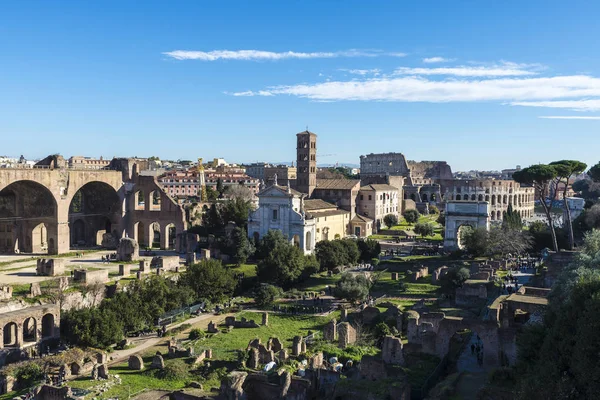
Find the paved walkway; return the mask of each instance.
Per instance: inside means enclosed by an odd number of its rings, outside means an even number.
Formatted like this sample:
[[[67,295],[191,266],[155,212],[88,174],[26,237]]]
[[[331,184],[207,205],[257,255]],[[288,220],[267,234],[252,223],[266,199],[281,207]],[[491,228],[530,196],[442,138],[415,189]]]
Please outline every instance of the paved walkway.
[[[457,361],[457,370],[462,373],[456,388],[456,393],[464,400],[476,400],[478,391],[484,386],[487,378],[487,374],[485,368],[478,363],[477,358],[477,353],[471,354],[471,345],[478,345],[477,333],[473,332],[471,339],[467,345]]]

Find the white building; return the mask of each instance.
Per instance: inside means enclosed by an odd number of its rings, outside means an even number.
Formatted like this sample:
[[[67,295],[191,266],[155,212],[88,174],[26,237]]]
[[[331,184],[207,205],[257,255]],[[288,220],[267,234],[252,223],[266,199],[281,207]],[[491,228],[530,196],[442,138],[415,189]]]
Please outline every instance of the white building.
[[[573,197],[567,197],[567,202],[572,221],[574,221],[577,217],[583,213],[585,205],[585,199],[581,198]],[[566,215],[563,215],[563,221],[566,221]],[[564,210],[562,214],[566,214],[566,210]]]
[[[305,213],[304,208],[304,199],[305,195],[286,186],[279,186],[275,184],[258,193],[259,203],[257,210],[250,214],[248,222],[248,235],[258,241],[271,230],[278,230],[294,244],[304,251],[305,255],[313,252],[315,246],[316,230],[316,220]]]

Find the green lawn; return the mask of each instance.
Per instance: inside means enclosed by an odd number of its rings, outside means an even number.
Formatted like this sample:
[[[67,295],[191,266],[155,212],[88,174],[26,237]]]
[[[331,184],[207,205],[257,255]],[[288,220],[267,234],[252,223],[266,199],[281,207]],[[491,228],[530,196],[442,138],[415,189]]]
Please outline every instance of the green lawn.
[[[156,390],[176,390],[184,388],[186,384],[186,380],[171,380],[161,379],[155,376],[156,370],[147,369],[151,363],[151,358],[144,358],[147,370],[142,372],[130,370],[125,362],[109,369],[109,373],[118,375],[121,379],[121,384],[112,386],[108,391],[101,393],[94,391],[85,397],[87,398],[108,399],[112,398],[127,399],[130,394],[137,393],[145,389]],[[102,385],[103,381],[94,381],[89,377],[82,377],[68,383],[72,388],[87,389],[89,390]],[[166,360],[165,361],[166,365],[173,360]]]
[[[341,277],[341,274],[331,275],[333,276],[328,276],[326,272],[314,274],[312,276],[303,282],[299,283],[296,287],[296,289],[302,292],[317,292],[324,291],[327,286],[335,286],[337,282]]]
[[[309,332],[322,331],[323,326],[334,317],[339,318],[339,313],[336,312],[327,317],[319,317],[300,315],[288,315],[269,313],[269,325],[256,328],[237,328],[228,333],[219,333],[195,343],[195,348],[199,351],[210,347],[213,351],[213,358],[226,361],[232,361],[237,359],[237,350],[246,348],[250,340],[257,338],[261,339],[262,343],[266,343],[270,337],[278,337],[287,349],[291,351],[292,340],[296,335],[307,336]],[[248,320],[252,319],[260,324],[261,317],[261,313],[246,312],[242,312],[236,315],[237,320],[244,316]]]
[[[403,272],[399,272],[400,280],[396,281],[392,280],[390,272],[384,272],[371,289],[371,293],[379,296],[384,294],[393,297],[414,297],[418,299],[422,297],[437,297],[439,294],[440,286],[431,284],[431,278],[429,277],[420,278],[417,282],[409,282],[407,278],[407,274]],[[401,292],[400,282],[404,282],[406,290]]]
[[[244,274],[245,278],[251,278],[256,277],[256,264],[242,264],[238,267],[234,264],[233,264],[229,266],[233,272],[237,274],[242,273]]]

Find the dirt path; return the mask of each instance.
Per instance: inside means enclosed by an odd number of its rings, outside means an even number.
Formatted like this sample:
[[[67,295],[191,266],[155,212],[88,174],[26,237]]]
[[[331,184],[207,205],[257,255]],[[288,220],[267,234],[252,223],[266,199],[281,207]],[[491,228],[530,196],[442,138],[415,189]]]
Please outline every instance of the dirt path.
[[[166,337],[157,337],[153,336],[135,340],[133,341],[139,344],[132,348],[122,350],[118,350],[112,353],[112,359],[109,363],[109,365],[117,364],[126,360],[132,355],[144,352],[146,350],[157,345],[162,342],[168,340]],[[169,329],[175,328],[185,324],[195,325],[202,322],[207,322],[211,320],[221,320],[230,315],[235,315],[233,314],[225,314],[217,316],[211,313],[203,314],[170,326]]]

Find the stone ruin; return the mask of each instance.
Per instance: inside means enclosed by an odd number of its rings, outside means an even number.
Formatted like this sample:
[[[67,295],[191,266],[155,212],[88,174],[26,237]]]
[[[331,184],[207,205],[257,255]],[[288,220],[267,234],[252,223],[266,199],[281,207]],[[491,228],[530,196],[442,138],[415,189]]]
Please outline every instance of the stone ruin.
[[[250,354],[248,365],[249,368],[256,369],[261,365],[266,364],[270,362],[276,361],[275,354],[275,350],[266,346],[262,345],[260,339],[258,338],[250,341],[248,345],[247,350],[249,350]],[[269,338],[269,343],[273,344],[273,338]]]
[[[67,386],[60,387],[56,387],[49,385],[43,385],[34,389],[34,398],[38,400],[54,400],[71,399],[73,395],[71,388]]]
[[[12,298],[13,290],[12,286],[6,285],[2,285],[4,286],[0,286],[0,300],[7,300]]]
[[[301,354],[302,354],[302,346],[303,340],[301,336],[296,336],[293,338],[292,351],[292,355],[297,356]]]
[[[247,319],[243,317],[238,321],[235,316],[228,316],[225,320],[225,325],[228,326],[232,326],[235,328],[257,328],[260,326],[253,320],[247,320]]]
[[[126,264],[120,264],[119,266],[119,270],[118,275],[121,276],[126,276],[130,275],[130,265]]]
[[[208,333],[218,333],[219,331],[215,322],[214,321],[210,321],[207,328]]]
[[[139,246],[136,240],[127,237],[120,239],[117,248],[117,261],[123,261],[128,262],[137,260],[139,257]]]
[[[435,284],[439,283],[441,278],[447,274],[450,268],[446,266],[442,266],[434,270],[433,274],[432,275],[432,283]]]
[[[109,379],[109,375],[108,366],[107,364],[99,364],[97,370],[98,374],[98,378],[103,379]]]
[[[129,369],[134,370],[143,370],[144,368],[144,363],[142,359],[139,355],[131,355],[128,360],[128,365]]]
[[[195,365],[199,365],[200,364],[206,359],[211,359],[212,357],[212,350],[210,349],[206,349],[198,354],[194,360],[193,364]]]
[[[456,288],[455,295],[455,301],[456,305],[463,306],[469,306],[478,304],[482,300],[487,299],[487,285],[484,283],[477,283],[470,280],[467,280],[462,287]]]
[[[262,318],[261,325],[264,326],[268,326],[268,320],[269,314],[267,312],[263,312],[265,313],[262,313]]]
[[[34,282],[30,284],[30,288],[29,293],[27,296],[29,298],[34,298],[42,295],[42,293],[40,285],[38,282]]]
[[[416,282],[418,279],[423,278],[429,276],[428,267],[424,266],[422,266],[418,268],[411,274],[409,274],[409,276],[412,282]]]
[[[139,272],[143,273],[147,273],[150,272],[150,261],[146,260],[139,260]]]
[[[382,353],[382,357],[383,361],[387,363],[392,364],[404,365],[403,347],[401,339],[393,336],[385,336],[383,342]]]
[[[118,248],[119,242],[118,237],[114,234],[110,232],[107,232],[102,235],[101,243],[101,247],[110,250],[115,250]]]
[[[501,366],[501,360],[509,364],[514,364],[516,357],[516,330],[511,328],[506,329],[498,326],[496,321],[484,321],[477,319],[470,319],[455,317],[447,317],[441,312],[419,313],[412,310],[407,312],[408,316],[408,325],[407,332],[408,342],[404,347],[405,357],[407,352],[421,352],[435,355],[441,358],[447,355],[450,347],[450,342],[455,333],[467,329],[478,335],[482,341],[484,350],[484,365],[496,367]]]
[[[323,336],[324,340],[329,341],[334,341],[338,339],[337,328],[337,321],[334,319],[330,321],[324,326],[323,332]]]
[[[343,321],[345,321],[347,319],[348,315],[348,309],[344,308],[341,308],[340,312],[341,312],[340,316],[340,320]]]
[[[104,269],[93,270],[79,269],[75,269],[73,272],[73,281],[82,283],[85,285],[89,285],[99,283],[106,283],[109,279],[108,270]]]
[[[38,259],[36,267],[36,274],[39,276],[60,276],[64,274],[65,270],[65,259]]]
[[[179,256],[157,256],[152,258],[150,265],[151,267],[155,267],[164,271],[173,271],[179,267]]]
[[[267,349],[275,352],[279,352],[283,349],[283,345],[279,339],[275,337],[276,338],[269,338],[268,342],[267,343]]]
[[[342,322],[338,329],[338,342],[340,348],[346,348],[347,346],[355,343],[357,339],[357,336],[355,328],[347,322]]]
[[[360,313],[361,318],[363,323],[369,325],[375,322],[379,317],[381,312],[380,311],[377,307],[370,306],[366,306]]]
[[[317,388],[313,387],[310,380],[294,376],[287,372],[280,372],[276,377],[270,378],[266,375],[262,374],[250,374],[238,371],[233,371],[223,382],[220,391],[221,398],[232,400],[278,400],[282,399],[293,400],[304,400],[312,398],[317,394]]]
[[[151,366],[153,368],[163,369],[165,364],[164,363],[164,359],[159,351],[154,355]]]

